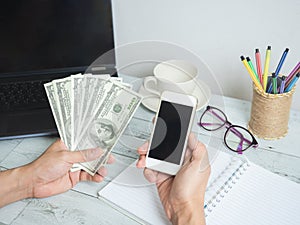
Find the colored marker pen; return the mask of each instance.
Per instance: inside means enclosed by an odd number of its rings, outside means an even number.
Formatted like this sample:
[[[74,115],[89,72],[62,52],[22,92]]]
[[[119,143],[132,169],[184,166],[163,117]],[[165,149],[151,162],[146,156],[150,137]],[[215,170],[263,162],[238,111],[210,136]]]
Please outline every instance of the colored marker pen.
[[[285,90],[285,92],[289,92],[291,89],[292,91],[292,89],[298,80],[300,75],[300,73],[298,73],[293,79]]]
[[[261,58],[260,54],[259,49],[255,49],[255,53],[256,63],[257,72],[261,85],[263,85],[263,78],[262,73],[261,62]]]
[[[257,73],[256,72],[256,71],[251,61],[250,57],[246,57],[247,62],[249,65],[251,69],[255,75],[256,79],[258,80],[259,83],[260,81],[260,80]]]
[[[263,88],[265,92],[266,90],[268,78],[269,65],[270,61],[271,47],[272,46],[268,46],[266,51],[266,55],[264,68],[263,79],[264,83],[263,81]]]
[[[289,50],[290,49],[286,48],[282,55],[282,56],[275,71],[275,73],[276,77],[277,77],[282,66]]]
[[[277,79],[275,73],[272,73],[272,78],[273,90],[273,94],[277,94]]]
[[[287,77],[283,76],[281,77],[281,81],[282,79],[279,91],[279,93],[283,93],[284,91],[286,79],[285,78]]]

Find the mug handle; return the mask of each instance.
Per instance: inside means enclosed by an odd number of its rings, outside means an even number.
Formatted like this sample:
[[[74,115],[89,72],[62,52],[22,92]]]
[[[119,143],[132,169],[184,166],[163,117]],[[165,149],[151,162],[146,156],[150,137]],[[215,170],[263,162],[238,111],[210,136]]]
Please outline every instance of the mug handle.
[[[144,87],[147,92],[148,90],[148,92],[153,94],[159,96],[162,94],[154,88],[157,86],[157,79],[153,76],[149,76],[144,78]]]

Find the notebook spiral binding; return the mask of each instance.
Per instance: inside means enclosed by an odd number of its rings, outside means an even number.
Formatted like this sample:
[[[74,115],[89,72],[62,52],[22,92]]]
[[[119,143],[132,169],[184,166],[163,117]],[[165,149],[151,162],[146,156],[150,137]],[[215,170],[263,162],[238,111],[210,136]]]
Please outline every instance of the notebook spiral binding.
[[[211,184],[207,189],[206,192],[206,199],[209,199],[206,203],[204,207],[205,214],[206,218],[213,210],[222,200],[238,181],[242,175],[246,172],[247,168],[250,166],[249,162],[245,161],[243,161],[239,158],[233,157],[228,165]]]

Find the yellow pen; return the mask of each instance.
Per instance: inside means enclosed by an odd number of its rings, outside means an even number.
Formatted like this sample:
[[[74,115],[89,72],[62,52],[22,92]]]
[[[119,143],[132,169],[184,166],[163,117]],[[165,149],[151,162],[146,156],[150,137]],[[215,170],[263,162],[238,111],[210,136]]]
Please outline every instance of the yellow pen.
[[[268,79],[268,74],[270,59],[271,50],[271,46],[268,46],[266,52],[265,63],[264,67],[263,80],[263,88],[265,92],[266,90]]]
[[[241,56],[240,58],[247,70],[250,75],[250,76],[256,87],[263,91],[263,88],[262,87],[258,81],[253,71],[250,67],[247,61],[244,57],[245,56]]]

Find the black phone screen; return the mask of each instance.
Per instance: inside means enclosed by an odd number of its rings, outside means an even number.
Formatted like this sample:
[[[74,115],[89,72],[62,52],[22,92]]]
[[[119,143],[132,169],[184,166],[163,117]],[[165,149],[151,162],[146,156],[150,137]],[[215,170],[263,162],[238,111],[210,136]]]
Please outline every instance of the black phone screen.
[[[162,101],[160,107],[152,140],[149,153],[149,157],[156,159],[161,160],[179,165],[182,154],[187,133],[193,109],[192,107],[175,103],[168,102],[166,101]]]

